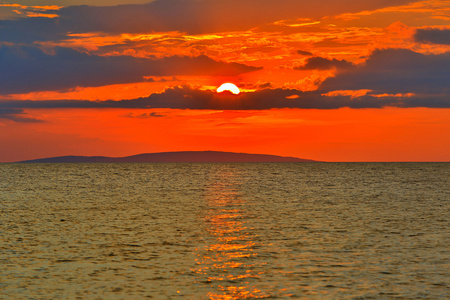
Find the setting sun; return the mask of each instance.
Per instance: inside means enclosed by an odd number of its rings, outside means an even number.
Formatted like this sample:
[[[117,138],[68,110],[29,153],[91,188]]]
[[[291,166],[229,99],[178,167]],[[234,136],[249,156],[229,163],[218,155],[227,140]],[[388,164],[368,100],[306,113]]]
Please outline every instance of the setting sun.
[[[236,95],[240,93],[240,89],[235,85],[232,83],[225,83],[221,85],[217,90],[218,93],[225,92],[223,91],[228,91]]]

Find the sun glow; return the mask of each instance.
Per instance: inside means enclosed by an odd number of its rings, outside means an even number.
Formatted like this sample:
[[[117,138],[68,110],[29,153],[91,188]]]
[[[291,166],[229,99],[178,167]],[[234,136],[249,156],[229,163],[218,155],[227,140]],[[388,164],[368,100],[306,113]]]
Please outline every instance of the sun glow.
[[[223,83],[217,90],[217,92],[220,93],[226,91],[232,92],[231,93],[236,95],[240,93],[240,91],[238,87],[232,83]]]

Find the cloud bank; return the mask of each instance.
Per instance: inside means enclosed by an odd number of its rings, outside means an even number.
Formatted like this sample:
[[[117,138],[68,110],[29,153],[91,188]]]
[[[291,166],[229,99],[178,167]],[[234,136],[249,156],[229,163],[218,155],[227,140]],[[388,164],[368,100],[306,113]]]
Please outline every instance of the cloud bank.
[[[35,91],[60,90],[78,87],[91,87],[114,84],[138,82],[143,81],[144,76],[200,75],[221,76],[232,76],[261,69],[237,63],[218,62],[206,56],[191,57],[183,56],[175,56],[158,59],[137,58],[128,56],[105,56],[91,55],[67,48],[56,47],[53,54],[48,54],[36,47],[30,46],[5,46],[0,46],[0,94],[26,93]]]
[[[353,68],[339,74],[335,77],[326,79],[321,86],[321,89],[325,91],[342,90],[352,90],[369,89],[379,93],[387,93],[391,94],[402,93],[431,94],[450,95],[450,86],[448,83],[450,79],[450,52],[437,55],[426,55],[418,53],[405,49],[381,49],[373,52],[364,65]]]
[[[408,108],[415,107],[450,108],[450,99],[441,95],[436,96],[385,94],[381,95],[371,93],[355,98],[348,95],[341,95],[329,96],[315,92],[304,92],[293,89],[268,89],[250,93],[242,93],[238,95],[220,95],[211,91],[200,91],[187,86],[171,88],[162,93],[156,93],[146,97],[135,99],[114,101],[110,100],[104,101],[70,100],[52,100],[34,101],[30,100],[20,101],[1,101],[0,105],[3,109],[12,107],[25,109],[78,108],[126,108],[149,109],[156,108],[189,109],[232,110],[262,110],[276,108],[326,109],[336,109],[345,107],[352,108],[372,108],[395,107]],[[296,98],[290,97],[297,94]]]
[[[152,94],[147,97],[115,101],[51,100],[40,101],[22,100],[0,101],[0,112],[2,117],[17,121],[21,121],[23,109],[46,108],[139,108],[146,109],[157,108],[190,109],[237,110],[259,110],[275,108],[334,109],[345,107],[354,108],[413,107],[450,108],[450,88],[448,84],[450,76],[450,52],[437,55],[426,55],[403,49],[386,49],[374,51],[365,64],[345,69],[332,78],[325,80],[318,90],[306,92],[294,89],[275,89],[267,88],[255,92],[243,93],[236,95],[199,90],[188,86],[179,86],[166,89],[165,92]]]

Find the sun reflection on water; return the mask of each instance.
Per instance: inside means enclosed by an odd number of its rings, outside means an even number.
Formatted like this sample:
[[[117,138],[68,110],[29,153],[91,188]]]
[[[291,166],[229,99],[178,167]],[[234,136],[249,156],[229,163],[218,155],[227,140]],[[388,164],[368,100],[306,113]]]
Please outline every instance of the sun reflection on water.
[[[240,173],[230,167],[211,174],[210,184],[206,187],[205,199],[206,207],[203,218],[208,235],[209,234],[207,246],[197,249],[197,267],[193,270],[197,275],[198,282],[209,284],[212,291],[207,294],[208,299],[235,299],[264,298],[269,296],[257,287],[260,278],[257,269],[262,264],[256,265],[257,250],[260,245],[255,241],[256,236],[248,226],[249,206],[241,196],[239,190],[243,179]]]

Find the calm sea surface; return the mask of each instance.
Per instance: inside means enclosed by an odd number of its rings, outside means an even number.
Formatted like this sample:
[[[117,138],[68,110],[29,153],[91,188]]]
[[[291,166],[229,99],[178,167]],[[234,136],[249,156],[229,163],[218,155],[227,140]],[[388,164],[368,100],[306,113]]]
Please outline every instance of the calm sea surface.
[[[175,164],[0,164],[0,299],[195,299],[301,298],[350,299],[385,299],[450,298],[450,226],[450,163],[317,163]]]

